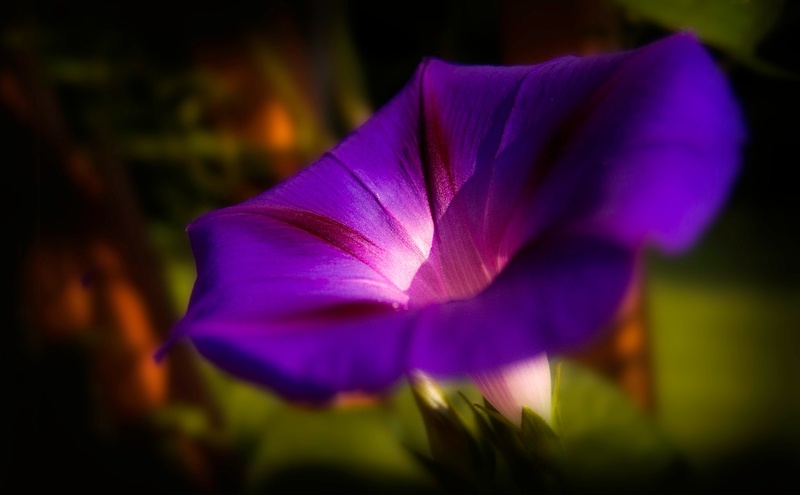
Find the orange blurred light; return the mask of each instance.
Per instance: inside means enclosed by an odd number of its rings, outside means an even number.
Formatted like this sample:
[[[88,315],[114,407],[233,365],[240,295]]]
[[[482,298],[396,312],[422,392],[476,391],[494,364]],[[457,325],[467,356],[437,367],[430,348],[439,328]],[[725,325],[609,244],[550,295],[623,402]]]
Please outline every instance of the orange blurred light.
[[[115,410],[122,416],[138,416],[154,410],[166,403],[168,392],[167,380],[168,366],[156,363],[152,357],[158,342],[150,313],[139,291],[124,274],[120,257],[113,247],[97,241],[92,247],[95,261],[106,277],[102,295],[102,305],[108,312],[109,327],[116,331],[110,338],[112,343],[99,358],[101,369],[101,380],[107,380],[105,390]]]
[[[269,99],[263,104],[255,115],[251,124],[252,134],[257,142],[262,143],[268,150],[278,152],[286,152],[291,150],[296,146],[297,136],[296,128],[286,105],[277,99]]]

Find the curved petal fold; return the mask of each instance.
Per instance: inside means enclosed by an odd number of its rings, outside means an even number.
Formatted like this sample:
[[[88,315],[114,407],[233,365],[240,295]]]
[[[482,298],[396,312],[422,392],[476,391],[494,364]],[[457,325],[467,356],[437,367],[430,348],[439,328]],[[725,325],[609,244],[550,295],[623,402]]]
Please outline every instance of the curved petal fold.
[[[410,351],[410,366],[437,376],[459,375],[489,370],[545,352],[556,353],[588,345],[611,320],[631,281],[635,263],[635,252],[629,248],[599,237],[567,236],[534,243],[519,253],[486,289],[472,298],[431,305],[421,309]]]
[[[564,110],[565,120],[553,129],[545,129],[531,120],[531,112],[520,116],[509,148],[519,141],[524,149],[532,134],[551,136],[544,146],[535,152],[539,158],[529,177],[504,234],[505,251],[554,229],[575,228],[588,229],[630,244],[640,244],[650,241],[670,252],[686,249],[701,233],[725,200],[738,170],[745,133],[736,99],[708,53],[690,35],[680,34],[630,52],[552,64],[552,82],[573,95],[560,101],[580,101],[578,106]],[[594,87],[587,94],[586,83],[599,75]]]

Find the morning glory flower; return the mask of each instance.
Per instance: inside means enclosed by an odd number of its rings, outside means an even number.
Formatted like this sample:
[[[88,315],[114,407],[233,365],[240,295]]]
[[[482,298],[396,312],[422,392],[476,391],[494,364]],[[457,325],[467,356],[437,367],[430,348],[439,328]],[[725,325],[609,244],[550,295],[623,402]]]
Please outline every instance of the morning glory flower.
[[[537,65],[504,67],[459,65],[432,58],[424,59],[407,85],[362,126],[298,175],[243,203],[205,214],[187,227],[197,266],[197,277],[188,308],[161,354],[177,339],[189,338],[201,355],[233,375],[258,383],[292,400],[324,401],[343,391],[379,392],[388,390],[413,369],[440,378],[487,372],[547,353],[558,353],[588,345],[611,318],[631,281],[637,251],[648,244],[674,254],[691,246],[724,203],[738,167],[744,132],[736,101],[710,56],[691,35],[678,34],[632,51],[582,58],[568,57]]]

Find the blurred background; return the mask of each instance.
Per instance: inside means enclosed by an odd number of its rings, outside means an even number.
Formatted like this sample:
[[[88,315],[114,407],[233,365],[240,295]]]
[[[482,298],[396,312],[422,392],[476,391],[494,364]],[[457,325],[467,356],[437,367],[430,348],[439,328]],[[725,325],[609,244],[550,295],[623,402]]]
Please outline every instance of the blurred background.
[[[678,30],[691,29],[717,58],[741,103],[750,134],[744,166],[727,207],[694,251],[675,259],[648,253],[637,319],[649,348],[644,392],[599,369],[596,359],[566,356],[561,395],[564,440],[573,474],[588,492],[600,487],[664,488],[665,471],[685,482],[679,490],[703,493],[712,488],[781,486],[800,465],[800,274],[797,194],[792,172],[796,166],[800,108],[800,4],[775,0],[697,0],[363,1],[264,1],[243,5],[127,1],[102,3],[9,1],[4,6],[0,44],[0,116],[2,120],[8,277],[11,288],[2,332],[4,457],[0,487],[20,482],[29,491],[69,487],[131,493],[155,490],[176,493],[279,493],[323,486],[331,490],[441,493],[442,489],[412,454],[427,449],[424,429],[407,385],[378,400],[354,401],[336,409],[312,409],[292,404],[229,377],[197,359],[190,346],[177,347],[160,366],[151,355],[185,309],[195,274],[184,228],[201,213],[251,197],[313,162],[400,89],[427,54],[467,63],[528,64],[567,54],[586,55],[636,47]],[[444,385],[477,398],[469,382]],[[623,352],[607,345],[600,353]]]

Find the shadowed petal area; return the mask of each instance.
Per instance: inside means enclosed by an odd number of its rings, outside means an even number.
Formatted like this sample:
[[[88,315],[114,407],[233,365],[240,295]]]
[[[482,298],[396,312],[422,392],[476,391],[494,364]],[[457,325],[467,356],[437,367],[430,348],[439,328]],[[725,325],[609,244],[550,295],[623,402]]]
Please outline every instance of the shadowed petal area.
[[[544,155],[540,156],[537,166],[547,168],[529,187],[514,211],[504,238],[509,249],[548,230],[570,224],[577,224],[628,243],[640,243],[650,240],[667,251],[679,251],[691,245],[724,202],[737,172],[745,133],[739,109],[723,75],[714,69],[713,60],[690,35],[677,35],[626,54],[588,60],[588,64],[570,64],[570,81],[587,80],[580,72],[594,73],[608,61],[614,72],[604,74],[604,80],[553,134]],[[531,115],[522,115],[514,130],[521,134],[513,140],[525,142],[534,126],[523,120]]]
[[[486,371],[545,352],[554,353],[587,345],[614,313],[631,277],[634,253],[649,241],[670,252],[687,248],[721,206],[734,178],[744,133],[735,101],[713,61],[692,36],[677,35],[631,52],[585,58],[569,57],[534,66],[502,67],[456,65],[433,59],[424,60],[407,86],[357,131],[296,176],[246,202],[205,215],[190,225],[189,234],[197,264],[197,279],[187,312],[161,353],[178,338],[188,336],[203,355],[226,370],[296,399],[323,400],[341,391],[385,389],[413,368],[444,377]]]
[[[541,352],[558,352],[587,345],[611,319],[631,280],[635,259],[633,251],[606,239],[578,236],[565,236],[531,244],[519,253],[486,289],[472,298],[428,306],[420,311],[411,352],[411,367],[425,370],[433,375],[442,376],[490,370],[502,365],[531,357]]]
[[[265,324],[257,321],[246,323],[204,320],[192,327],[192,339],[196,348],[203,356],[239,377],[266,386],[289,399],[317,402],[326,402],[342,391],[381,392],[392,386],[406,369],[408,343],[415,316],[414,312],[381,311],[374,307],[365,312],[362,308],[353,308],[355,315],[328,315]]]

